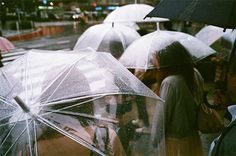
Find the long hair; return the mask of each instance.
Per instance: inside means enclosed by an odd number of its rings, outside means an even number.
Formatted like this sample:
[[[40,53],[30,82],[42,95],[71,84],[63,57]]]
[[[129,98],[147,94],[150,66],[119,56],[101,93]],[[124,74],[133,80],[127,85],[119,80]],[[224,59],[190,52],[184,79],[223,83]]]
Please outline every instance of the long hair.
[[[159,66],[160,67],[158,67],[161,73],[160,80],[161,81],[168,76],[173,75],[182,75],[184,78],[188,87],[192,93],[193,93],[195,89],[194,82],[194,66],[191,54],[177,41],[176,41],[169,45],[165,47],[167,48],[161,50],[156,53]]]

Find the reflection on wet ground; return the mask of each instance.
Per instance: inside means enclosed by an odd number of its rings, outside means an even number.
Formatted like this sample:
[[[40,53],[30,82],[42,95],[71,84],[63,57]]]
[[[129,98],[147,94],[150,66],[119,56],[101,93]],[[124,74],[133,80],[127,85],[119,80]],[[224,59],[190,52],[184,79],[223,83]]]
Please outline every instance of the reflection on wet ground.
[[[37,30],[30,32],[22,34],[19,34],[7,37],[10,41],[28,40],[32,39],[36,37],[47,36],[51,36],[55,34],[63,31],[63,27],[59,26],[45,26],[43,27],[38,27]]]
[[[82,24],[77,22],[72,22],[65,24],[60,24],[62,25],[51,23],[49,24],[45,23],[41,23],[36,26],[37,27],[36,30],[22,31],[22,33],[20,33],[16,31],[16,34],[12,33],[8,36],[5,36],[11,41],[20,41],[31,40],[40,37],[55,37],[68,35],[75,34],[79,34],[79,35],[90,25],[86,24]]]

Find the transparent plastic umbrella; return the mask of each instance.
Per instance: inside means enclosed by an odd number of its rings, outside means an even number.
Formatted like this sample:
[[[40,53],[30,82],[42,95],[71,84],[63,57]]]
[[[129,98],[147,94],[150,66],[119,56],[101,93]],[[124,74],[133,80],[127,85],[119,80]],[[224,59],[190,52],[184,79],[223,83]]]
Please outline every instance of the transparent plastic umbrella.
[[[225,35],[233,31],[232,29],[226,29],[224,32],[224,28],[219,27],[210,25],[204,27],[194,36],[197,38],[202,41],[208,45],[211,45],[216,41]]]
[[[119,58],[126,48],[135,40],[141,37],[140,36],[136,31],[131,28],[118,24],[111,23],[109,24],[100,24],[89,27],[79,38],[75,46],[74,45],[74,50],[83,49],[89,47],[90,47],[98,51],[101,51],[111,53],[115,58]]]
[[[117,22],[125,24],[125,23],[134,22],[158,22],[169,21],[169,19],[165,18],[154,18],[144,19],[144,18],[150,11],[154,9],[154,7],[150,5],[146,4],[129,4],[120,7],[116,9],[107,15],[103,22],[106,23]]]
[[[0,37],[0,51],[9,51],[7,50],[15,49],[15,46],[7,39],[3,37]]]
[[[163,101],[143,84],[137,79],[114,58],[110,54],[84,51],[79,53],[63,51],[30,50],[27,54],[1,68],[0,73],[1,90],[0,95],[0,155],[85,155],[89,155],[93,152],[102,155],[124,155],[128,151],[132,153],[137,149],[137,144],[144,148],[138,148],[140,153],[150,154],[165,152],[163,144],[164,133],[163,128],[163,113],[162,109]],[[144,99],[150,123],[150,132],[146,134],[136,134],[135,130],[137,126],[131,124],[132,120],[138,118],[135,100],[137,94]],[[158,146],[153,147],[151,141],[154,136],[160,139]],[[158,129],[160,133],[156,134],[152,133],[154,129]]]
[[[196,37],[197,38],[205,43],[211,47],[219,53],[216,54],[222,57],[227,61],[229,61],[230,54],[231,54],[236,37],[236,31],[231,29],[228,29],[224,30],[224,28],[213,26],[209,25],[204,27],[195,35]]]
[[[155,53],[169,45],[173,42],[175,41],[179,41],[190,53],[193,57],[193,61],[198,61],[206,57],[215,53],[215,50],[214,50],[207,45],[201,41],[190,35],[185,33],[173,31],[156,31],[143,36],[142,37],[131,44],[125,51],[122,55],[119,60],[126,68],[133,69],[143,69],[145,70],[155,68],[156,58],[156,57]]]

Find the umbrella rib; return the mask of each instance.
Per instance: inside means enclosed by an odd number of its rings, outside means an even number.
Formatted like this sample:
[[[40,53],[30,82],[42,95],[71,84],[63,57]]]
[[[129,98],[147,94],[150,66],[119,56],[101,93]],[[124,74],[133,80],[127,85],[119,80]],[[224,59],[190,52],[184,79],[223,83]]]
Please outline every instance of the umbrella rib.
[[[0,121],[1,121],[9,117],[11,117],[13,114],[12,112],[6,116],[6,115],[2,115],[2,116],[0,116]],[[0,127],[8,124],[0,124]],[[8,123],[9,124],[9,123]]]
[[[0,147],[2,147],[2,146],[5,142],[7,138],[15,127],[17,123],[16,121],[13,126],[7,134],[5,138],[1,144]],[[23,115],[24,114],[21,114],[21,118]],[[0,126],[4,126],[2,125],[0,125]],[[8,124],[3,124],[6,125]]]
[[[71,71],[73,66],[75,66],[75,65],[77,61],[77,60],[73,62],[72,62],[69,67],[68,67],[61,72],[55,79],[55,80],[51,82],[52,83],[47,86],[49,87],[47,87],[42,91],[41,95],[43,95],[50,87],[50,86],[58,80],[59,77],[60,79],[60,77],[66,70],[71,69],[67,72],[66,76],[65,75],[63,79],[57,87],[57,89],[56,87],[52,94],[48,97],[48,101],[49,99],[55,92],[60,85],[64,80],[66,77],[70,72]],[[39,96],[37,100],[36,101],[41,97]]]
[[[113,119],[111,119],[103,117],[98,117],[91,115],[83,113],[79,113],[66,111],[59,111],[56,113],[61,114],[67,115],[80,116],[82,117],[94,119],[101,120],[109,122],[116,123],[116,124],[120,121]],[[53,113],[55,112],[50,112]]]
[[[46,119],[41,117],[42,116],[38,116],[36,113],[37,120],[46,125],[57,131],[73,140],[90,149],[99,154],[103,156],[107,156],[104,153],[94,147],[85,140],[79,137],[75,137],[75,136],[63,130],[59,127],[52,123]]]
[[[41,114],[40,115],[40,116],[44,116],[52,113],[56,113],[59,112],[57,113],[63,112],[63,110],[70,108],[74,108],[73,107],[88,103],[89,102],[99,99],[105,96],[106,95],[100,96],[99,96],[95,98],[81,102],[82,103],[79,103],[69,106],[59,109],[51,111],[49,108],[48,111],[49,109],[50,111],[50,112],[45,113]],[[96,118],[93,116],[89,115],[86,117],[91,118]],[[67,112],[68,114],[71,112],[65,111],[64,112]],[[80,114],[82,115],[82,113],[77,113]],[[43,106],[41,109],[42,111]],[[47,109],[45,109],[46,110],[47,112]],[[88,117],[89,116],[91,117]]]
[[[123,36],[120,31],[119,33],[115,28],[114,30],[117,34],[121,40],[123,49],[124,51],[126,49],[125,45],[125,41]]]
[[[29,58],[28,60],[28,54],[25,61],[26,62],[25,65],[24,71],[21,73],[24,74],[23,77],[24,78],[22,81],[24,82],[21,83],[25,82],[23,80],[25,80],[26,83],[27,81],[28,83],[29,79],[27,76],[28,74],[26,73],[30,73],[28,71],[29,68],[30,70],[29,65],[29,60],[28,62]],[[25,91],[26,97],[30,97],[28,95],[29,90],[28,92],[27,85],[25,85],[24,89],[25,87]],[[28,99],[28,98],[26,98],[27,101],[24,102],[28,103]]]
[[[68,99],[54,102],[42,105],[41,108],[42,106],[41,111],[43,107],[48,106],[53,106],[59,104],[67,103],[72,102],[76,102],[74,101],[79,100],[82,98],[76,98],[72,99]],[[84,104],[98,99],[103,97],[104,96],[101,96],[88,100],[82,102],[69,106],[59,109],[57,109],[58,111],[70,108]]]
[[[20,138],[26,130],[26,127],[21,133],[12,144],[7,151],[4,156],[6,156],[7,153],[8,155],[8,153],[11,149],[16,143]]]
[[[18,108],[12,104],[8,99],[2,96],[0,96],[0,101],[1,101],[6,104],[15,108]]]
[[[99,46],[102,42],[107,33],[112,29],[114,28],[112,27],[110,27],[104,30],[103,28],[103,34],[100,35],[101,40],[99,42],[96,47],[98,47],[94,50],[100,50],[98,49],[99,47]]]
[[[16,85],[13,85],[8,79],[5,72],[2,71],[4,70],[0,70],[4,78],[5,78],[7,82],[11,87],[11,91],[10,89],[9,93],[14,89]]]
[[[16,143],[23,133],[25,132],[26,128],[21,132],[21,133],[11,145],[8,149],[4,155],[5,156],[7,153],[8,155],[8,153],[11,149]],[[13,126],[7,134],[5,138],[1,144],[0,147],[2,147],[5,142],[6,142],[7,138],[11,133],[16,126],[17,122],[15,122]],[[23,112],[21,115],[22,118],[23,114]]]
[[[27,127],[26,125],[27,129],[28,139],[29,147],[30,151],[29,149],[30,153],[30,156],[33,156],[32,149],[31,138],[30,133],[28,120],[25,120],[26,122]],[[31,122],[32,122],[32,121],[31,120]]]
[[[148,46],[148,51],[150,51],[152,43],[154,42],[154,39],[157,34],[157,30],[156,33],[155,31],[151,38],[150,44]],[[145,71],[149,68],[148,65],[148,61],[150,60],[150,56],[147,52],[146,56],[147,54],[147,63],[146,61],[145,65],[144,69],[145,67]],[[155,65],[154,68],[156,68]]]
[[[38,156],[38,148],[37,137],[37,133],[35,119],[33,122],[34,129],[35,139],[34,137],[35,141],[35,155]]]

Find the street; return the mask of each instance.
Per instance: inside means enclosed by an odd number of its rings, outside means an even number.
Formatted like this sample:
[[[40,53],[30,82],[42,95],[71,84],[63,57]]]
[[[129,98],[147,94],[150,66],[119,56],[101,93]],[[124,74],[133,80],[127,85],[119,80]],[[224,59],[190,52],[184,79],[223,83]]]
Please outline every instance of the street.
[[[85,25],[85,26],[77,22],[72,22],[72,23],[65,25],[60,26],[63,27],[64,31],[57,34],[44,36],[42,37],[38,37],[31,40],[25,40],[17,41],[13,42],[13,43],[17,48],[30,49],[36,49],[53,50],[72,49],[73,49],[74,46],[76,42],[79,37],[89,25]]]
[[[91,24],[83,25],[77,22],[72,22],[66,21],[68,22],[62,22],[36,23],[37,27],[45,27],[45,28],[47,32],[47,28],[49,28],[48,33],[45,33],[45,35],[26,40],[12,41],[12,42],[16,48],[10,52],[2,52],[2,57],[3,57],[2,61],[4,65],[14,60],[25,53],[26,52],[25,50],[35,49],[50,50],[73,50],[74,47],[79,37]],[[62,31],[58,32],[54,32],[52,31],[56,31],[59,26]],[[55,26],[56,29],[52,28]]]

